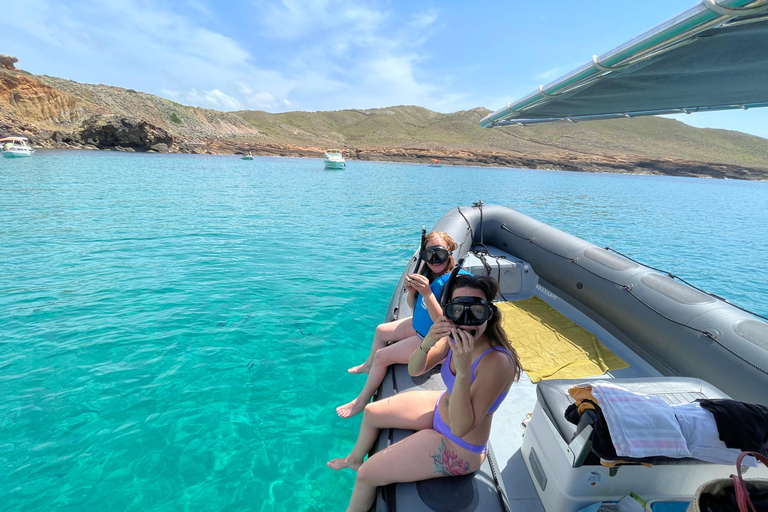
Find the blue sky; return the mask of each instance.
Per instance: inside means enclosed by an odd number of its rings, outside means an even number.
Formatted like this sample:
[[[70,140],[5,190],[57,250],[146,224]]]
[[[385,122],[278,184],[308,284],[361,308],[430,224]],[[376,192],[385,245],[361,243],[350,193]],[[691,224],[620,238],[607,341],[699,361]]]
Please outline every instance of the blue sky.
[[[589,61],[593,54],[602,54],[696,4],[695,0],[608,0],[535,2],[518,0],[486,2],[412,0],[408,1],[326,0],[115,0],[108,2],[92,0],[24,0],[18,9],[5,9],[0,20],[0,52],[20,58],[18,66],[35,74],[47,74],[86,83],[99,83],[144,91],[185,104],[221,110],[259,109],[274,112],[417,105],[441,112],[451,112],[482,106],[494,111]],[[696,114],[678,118],[695,126],[738,130],[768,138],[768,109]]]

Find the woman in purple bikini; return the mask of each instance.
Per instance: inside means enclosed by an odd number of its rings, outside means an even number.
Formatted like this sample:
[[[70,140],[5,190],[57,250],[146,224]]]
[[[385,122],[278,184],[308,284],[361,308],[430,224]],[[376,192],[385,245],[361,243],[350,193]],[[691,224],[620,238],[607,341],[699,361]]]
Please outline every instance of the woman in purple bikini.
[[[416,481],[453,475],[460,475],[476,471],[484,461],[493,415],[520,374],[519,359],[501,327],[500,313],[491,302],[497,295],[498,285],[493,278],[458,274],[448,291],[451,301],[444,307],[444,315],[436,321],[409,360],[409,373],[414,376],[420,375],[442,362],[442,374],[447,390],[406,392],[367,405],[356,444],[348,456],[328,461],[328,466],[334,469],[350,468],[358,472],[348,511],[367,511],[373,503],[377,487],[397,482]],[[414,434],[363,461],[378,437],[381,428],[395,428],[417,430]]]

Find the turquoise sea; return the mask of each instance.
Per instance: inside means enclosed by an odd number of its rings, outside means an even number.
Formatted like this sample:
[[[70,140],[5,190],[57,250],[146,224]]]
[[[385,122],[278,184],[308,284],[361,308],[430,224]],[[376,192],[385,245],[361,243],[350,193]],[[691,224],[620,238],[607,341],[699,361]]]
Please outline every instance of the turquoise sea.
[[[611,247],[652,266],[672,271],[695,285],[768,317],[768,183],[644,176],[416,165],[349,161],[346,171],[324,172],[319,159],[258,158],[250,162],[235,157],[40,150],[32,159],[0,160],[0,511],[208,511],[231,510],[278,511],[342,510],[355,480],[352,473],[326,469],[326,460],[349,452],[361,418],[338,420],[334,407],[354,397],[365,377],[348,375],[346,369],[366,358],[374,327],[382,320],[401,270],[419,243],[421,226],[429,228],[449,209],[478,200],[508,206],[599,245]]]

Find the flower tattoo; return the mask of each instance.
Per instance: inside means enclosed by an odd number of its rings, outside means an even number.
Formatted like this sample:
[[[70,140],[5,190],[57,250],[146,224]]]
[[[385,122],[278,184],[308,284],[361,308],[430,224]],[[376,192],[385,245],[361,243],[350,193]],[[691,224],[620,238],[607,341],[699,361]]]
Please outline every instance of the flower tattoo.
[[[470,464],[462,459],[457,454],[446,447],[444,439],[441,443],[437,453],[432,456],[434,462],[435,472],[447,476],[453,476],[465,474],[470,472]]]

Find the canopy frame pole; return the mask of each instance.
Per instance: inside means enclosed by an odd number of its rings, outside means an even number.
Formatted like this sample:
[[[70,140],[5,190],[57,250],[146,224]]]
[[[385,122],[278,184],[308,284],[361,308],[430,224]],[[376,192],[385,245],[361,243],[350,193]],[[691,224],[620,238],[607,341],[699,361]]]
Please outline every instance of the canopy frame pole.
[[[593,55],[592,60],[593,64],[597,69],[602,71],[609,72],[621,70],[633,64],[635,62],[630,62],[626,64],[620,65],[615,65],[607,66],[600,63],[597,55]]]
[[[755,7],[751,7],[733,8],[724,6],[720,4],[715,0],[703,0],[702,3],[706,8],[718,14],[725,16],[743,16],[758,13],[765,10],[765,4],[762,4]]]

